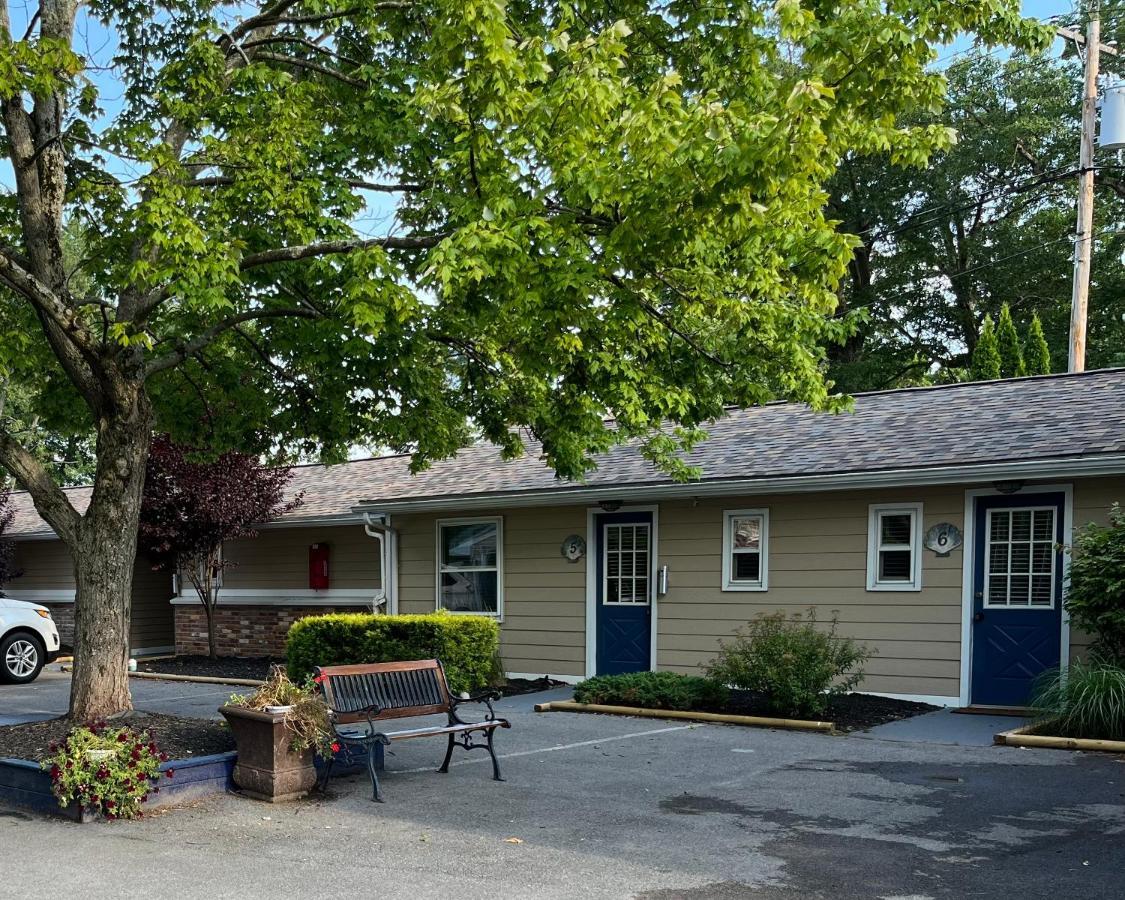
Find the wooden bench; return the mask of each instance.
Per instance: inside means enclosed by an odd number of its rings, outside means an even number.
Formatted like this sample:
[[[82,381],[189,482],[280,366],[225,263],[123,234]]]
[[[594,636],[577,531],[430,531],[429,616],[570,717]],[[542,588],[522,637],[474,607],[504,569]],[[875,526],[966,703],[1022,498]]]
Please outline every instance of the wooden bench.
[[[330,721],[336,740],[345,747],[361,745],[367,752],[367,763],[375,802],[383,801],[377,770],[375,747],[397,740],[445,735],[449,739],[445,759],[437,771],[447,773],[455,745],[467,750],[486,749],[491,757],[495,781],[503,781],[493,743],[495,728],[510,728],[510,722],[495,715],[491,702],[500,698],[500,693],[492,689],[470,697],[459,698],[451,696],[441,661],[427,660],[314,668],[314,679],[328,704]],[[446,724],[386,731],[384,723],[392,720],[445,714]],[[488,713],[482,721],[466,721],[458,715],[459,706],[466,703],[485,703]],[[321,788],[327,783],[334,759],[330,759],[322,777]],[[473,741],[474,733],[485,734],[485,743]]]

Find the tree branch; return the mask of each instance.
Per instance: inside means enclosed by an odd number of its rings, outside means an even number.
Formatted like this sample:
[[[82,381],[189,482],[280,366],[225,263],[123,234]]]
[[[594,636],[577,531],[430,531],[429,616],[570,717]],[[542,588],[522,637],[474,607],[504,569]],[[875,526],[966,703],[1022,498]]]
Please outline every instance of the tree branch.
[[[15,438],[5,430],[0,429],[0,464],[11,473],[19,484],[30,493],[36,509],[62,540],[70,546],[75,545],[81,517],[71,504],[65,493],[53,479],[41,461],[33,455]]]
[[[349,76],[338,70],[322,65],[311,60],[305,60],[276,53],[259,51],[255,53],[254,60],[265,60],[317,73],[335,79],[353,87],[362,88],[367,86],[364,81]]]
[[[61,329],[74,346],[89,360],[95,356],[95,340],[75,310],[54,293],[51,289],[19,264],[15,256],[5,249],[0,249],[0,280],[18,294],[26,299],[40,312]]]
[[[306,308],[286,308],[253,310],[230,317],[214,325],[192,340],[180,343],[177,349],[150,361],[145,370],[146,377],[176,366],[208,346],[224,333],[243,323],[260,319],[291,317],[314,318],[321,317],[317,311]]]
[[[244,271],[266,265],[285,262],[292,262],[308,258],[347,253],[373,247],[381,247],[385,249],[414,250],[432,248],[448,236],[448,232],[437,234],[398,238],[392,237],[358,240],[325,241],[290,247],[286,247],[250,254],[241,259],[240,269]]]

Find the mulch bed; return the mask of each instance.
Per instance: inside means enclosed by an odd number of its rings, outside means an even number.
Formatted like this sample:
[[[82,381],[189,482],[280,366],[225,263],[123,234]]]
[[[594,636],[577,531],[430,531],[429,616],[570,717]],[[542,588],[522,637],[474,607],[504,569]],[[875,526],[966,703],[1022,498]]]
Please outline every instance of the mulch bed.
[[[838,731],[846,732],[864,730],[890,722],[937,710],[939,707],[923,703],[893,699],[869,694],[854,693],[832,697],[821,720],[834,722]],[[730,699],[725,708],[710,711],[741,715],[765,716],[786,718],[770,710],[762,696],[748,691],[731,691]]]
[[[538,692],[564,686],[563,682],[544,677],[537,679],[511,679],[498,688],[504,697],[509,697]]]
[[[272,665],[285,665],[285,660],[280,658],[264,657],[245,658],[237,657],[221,657],[214,659],[198,655],[185,655],[166,659],[144,660],[138,661],[138,671],[152,673],[202,677],[251,679],[264,680],[267,676]]]
[[[138,731],[147,729],[160,749],[172,759],[183,759],[227,752],[236,749],[232,732],[222,722],[152,713],[134,712],[123,718],[114,720],[108,724],[114,728],[126,725]],[[0,726],[0,758],[13,758],[40,761],[52,755],[48,746],[53,742],[61,742],[74,724],[63,717],[44,721],[11,726]]]

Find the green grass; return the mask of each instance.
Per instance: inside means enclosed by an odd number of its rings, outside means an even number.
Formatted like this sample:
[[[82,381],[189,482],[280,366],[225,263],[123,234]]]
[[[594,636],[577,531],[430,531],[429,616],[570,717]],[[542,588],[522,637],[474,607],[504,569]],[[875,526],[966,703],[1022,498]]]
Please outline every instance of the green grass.
[[[1035,714],[1034,728],[1037,733],[1067,737],[1125,741],[1125,668],[1104,662],[1076,662],[1066,670],[1046,673],[1038,684],[1031,704]]]

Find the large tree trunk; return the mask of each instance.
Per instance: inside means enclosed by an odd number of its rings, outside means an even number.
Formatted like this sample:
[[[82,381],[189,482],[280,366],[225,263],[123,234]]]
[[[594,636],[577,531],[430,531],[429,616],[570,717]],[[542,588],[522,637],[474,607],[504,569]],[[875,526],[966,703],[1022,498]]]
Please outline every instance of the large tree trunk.
[[[152,424],[150,404],[142,388],[137,388],[126,408],[118,408],[114,418],[98,422],[98,464],[91,503],[78,528],[77,545],[71,548],[76,562],[75,661],[72,685],[70,716],[80,722],[110,716],[132,709],[127,670],[130,638],[130,608],[141,499]]]

